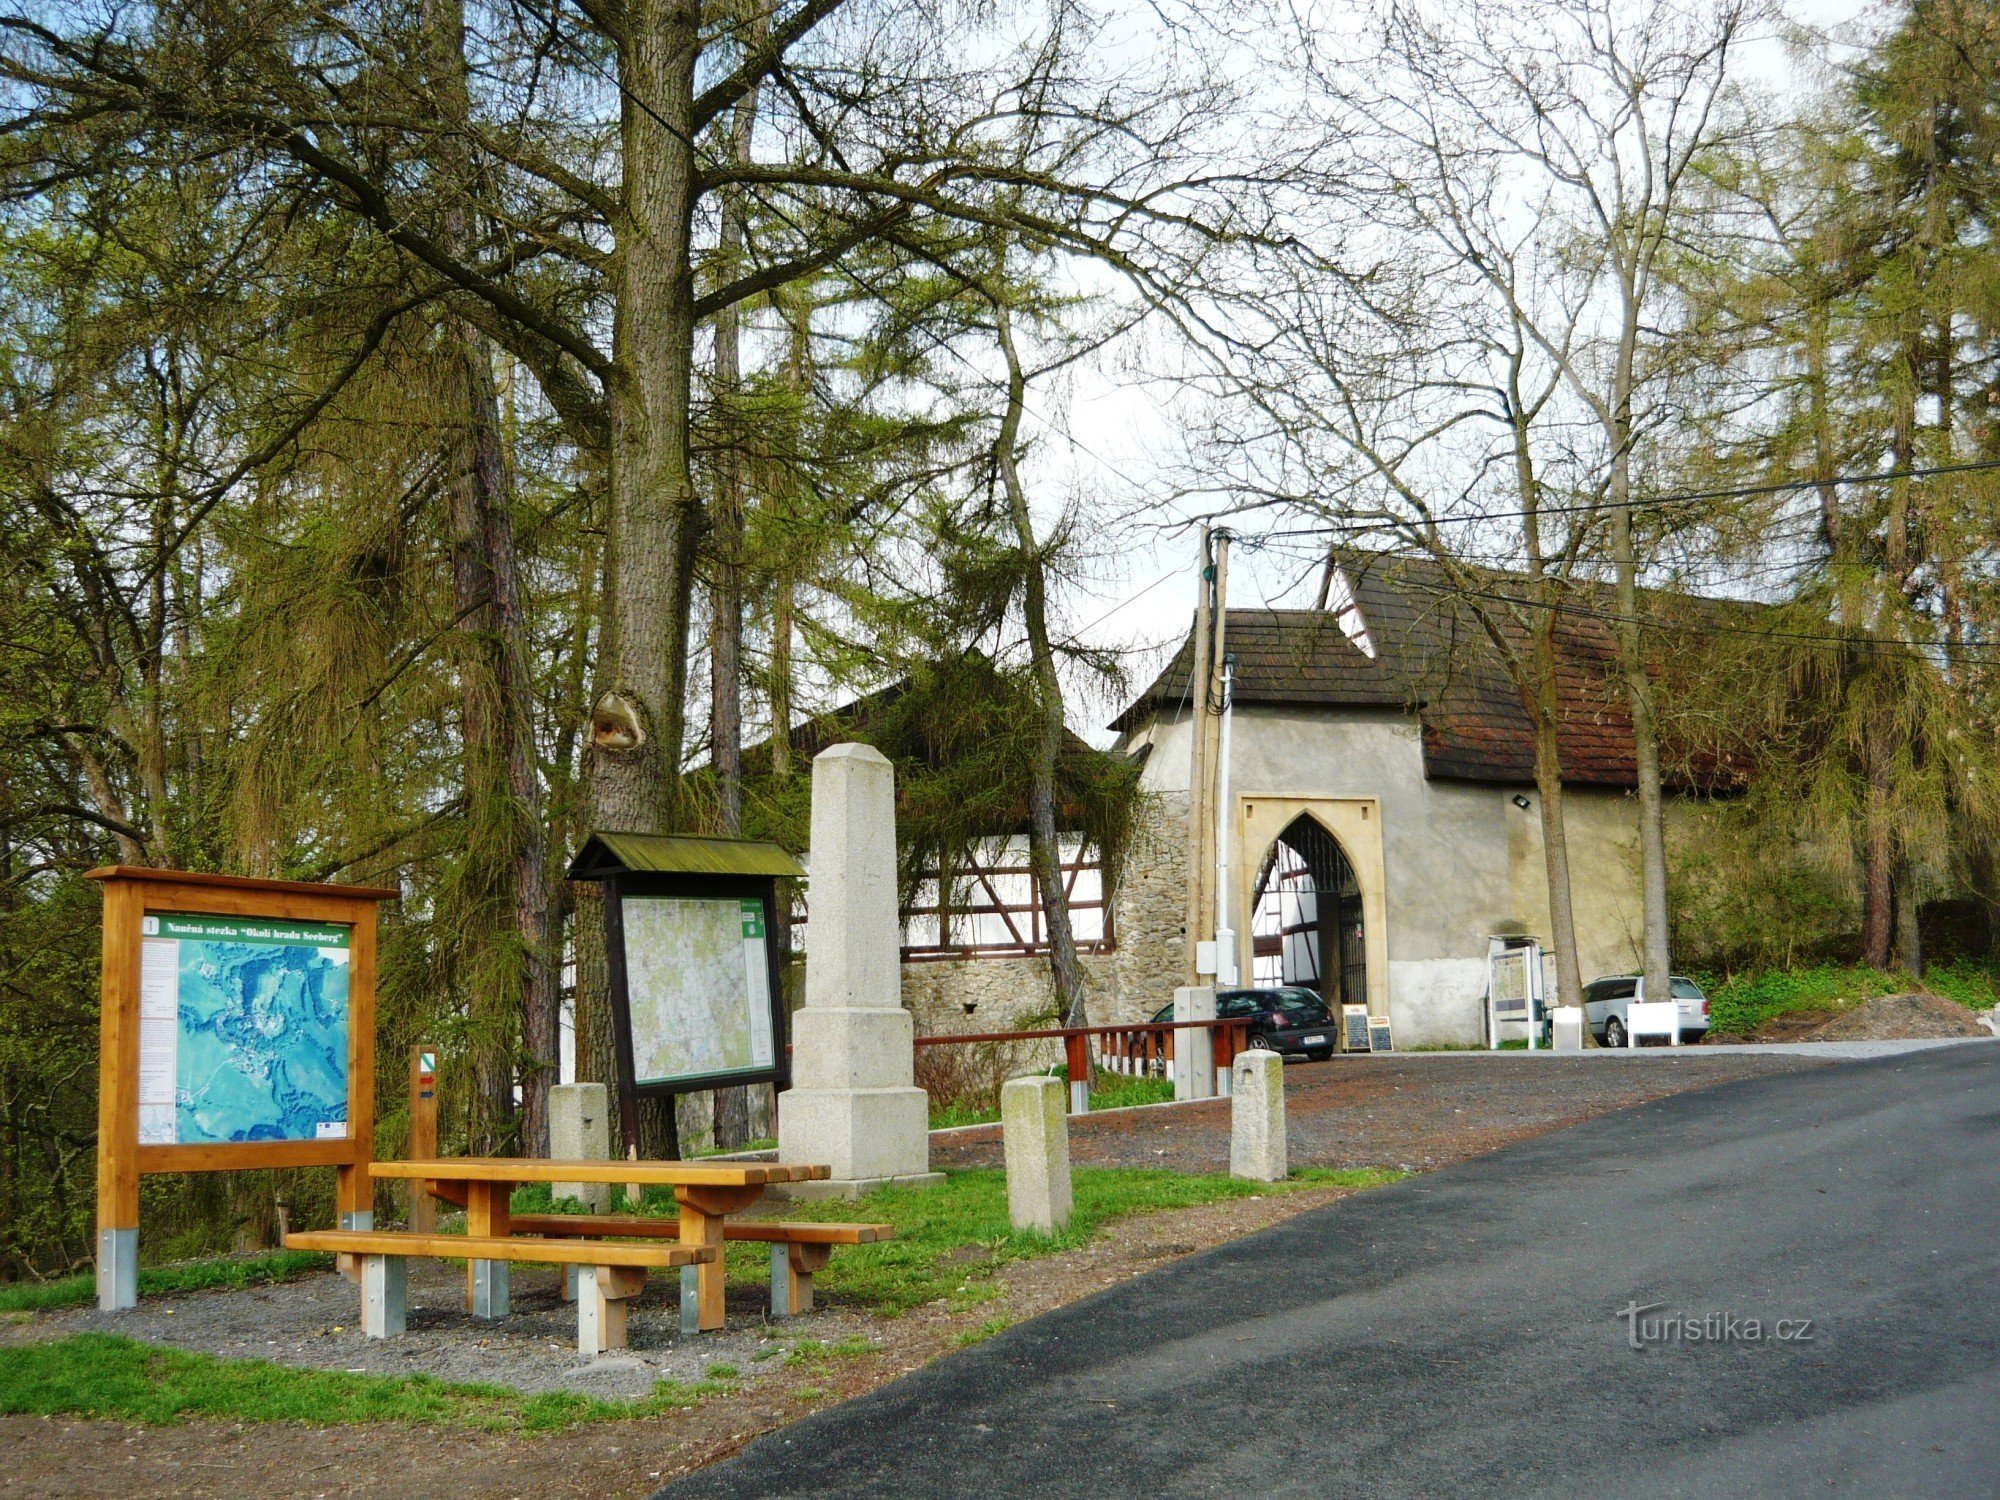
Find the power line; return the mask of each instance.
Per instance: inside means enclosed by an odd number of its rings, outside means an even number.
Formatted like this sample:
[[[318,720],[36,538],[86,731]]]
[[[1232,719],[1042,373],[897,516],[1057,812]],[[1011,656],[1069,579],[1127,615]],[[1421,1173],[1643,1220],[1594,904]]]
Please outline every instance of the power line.
[[[1496,521],[1579,514],[1592,515],[1612,510],[1643,510],[1722,499],[1737,499],[1830,487],[1939,477],[2000,469],[2000,459],[1881,472],[1762,483],[1705,491],[1692,491],[1629,499],[1621,502],[1601,501],[1575,505],[1548,505],[1529,510],[1482,512],[1477,514],[1424,518],[1423,525],[1468,525]],[[1362,533],[1408,527],[1418,523],[1385,517],[1378,520],[1334,522],[1262,533],[1262,540]],[[1203,519],[1214,521],[1239,512],[1220,512]]]

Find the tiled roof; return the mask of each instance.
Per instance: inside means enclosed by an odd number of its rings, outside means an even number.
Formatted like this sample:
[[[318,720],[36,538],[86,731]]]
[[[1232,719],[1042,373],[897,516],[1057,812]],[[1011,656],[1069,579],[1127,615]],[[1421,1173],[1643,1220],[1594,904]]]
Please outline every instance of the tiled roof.
[[[1475,603],[1480,604],[1512,648],[1525,652],[1530,637],[1506,602],[1531,598],[1525,576],[1483,569],[1471,585],[1474,601],[1434,561],[1382,554],[1351,554],[1340,561],[1375,653],[1372,658],[1349,638],[1332,610],[1229,609],[1223,650],[1235,656],[1235,702],[1244,705],[1338,708],[1395,708],[1416,713],[1422,725],[1426,774],[1430,778],[1531,784],[1534,760],[1532,723]],[[1621,681],[1609,590],[1600,584],[1573,584],[1554,634],[1559,692],[1558,752],[1566,784],[1630,788],[1636,781],[1633,733]],[[1163,673],[1112,725],[1124,730],[1187,701],[1192,671],[1192,633]],[[1738,609],[1744,606],[1675,596],[1699,609]],[[1732,778],[1711,775],[1697,778],[1707,785]]]

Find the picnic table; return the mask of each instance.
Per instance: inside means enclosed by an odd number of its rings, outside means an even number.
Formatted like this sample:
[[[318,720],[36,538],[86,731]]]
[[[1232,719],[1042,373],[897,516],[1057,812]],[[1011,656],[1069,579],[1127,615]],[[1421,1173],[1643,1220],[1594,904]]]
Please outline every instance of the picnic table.
[[[514,1187],[527,1183],[601,1183],[672,1187],[678,1210],[680,1245],[693,1250],[713,1250],[693,1264],[700,1331],[723,1328],[725,1274],[721,1258],[726,1217],[756,1203],[771,1185],[829,1178],[830,1166],[760,1163],[458,1157],[426,1160],[378,1161],[369,1166],[373,1178],[419,1181],[432,1195],[465,1208],[467,1235],[503,1239],[514,1233],[509,1205]]]
[[[773,1185],[828,1178],[829,1166],[764,1163],[457,1157],[370,1163],[373,1178],[399,1180],[466,1209],[464,1236],[367,1229],[308,1231],[287,1235],[288,1247],[340,1252],[362,1261],[363,1330],[376,1338],[402,1332],[405,1298],[404,1263],[409,1257],[466,1258],[470,1307],[476,1317],[499,1318],[507,1314],[507,1265],[518,1260],[573,1266],[578,1276],[579,1346],[588,1355],[624,1345],[625,1304],[642,1290],[647,1269],[679,1268],[682,1272],[683,1327],[692,1332],[723,1328],[725,1272],[722,1256],[728,1216],[750,1207]],[[646,1221],[672,1242],[635,1243],[628,1237],[576,1236],[566,1223],[551,1228],[545,1215],[516,1221],[510,1207],[513,1188],[532,1182],[670,1186],[678,1207],[678,1219]]]

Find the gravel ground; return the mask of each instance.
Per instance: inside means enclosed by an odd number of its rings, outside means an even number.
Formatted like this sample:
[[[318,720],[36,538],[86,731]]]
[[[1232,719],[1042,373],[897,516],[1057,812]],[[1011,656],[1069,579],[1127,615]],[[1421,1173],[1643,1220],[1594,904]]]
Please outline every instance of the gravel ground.
[[[266,1359],[287,1365],[389,1375],[423,1373],[454,1381],[491,1382],[526,1392],[563,1391],[606,1397],[644,1396],[659,1379],[698,1380],[714,1362],[730,1364],[753,1383],[783,1362],[772,1359],[801,1336],[828,1342],[875,1333],[877,1319],[835,1307],[780,1327],[766,1321],[767,1306],[746,1289],[731,1289],[726,1330],[686,1339],[679,1330],[677,1277],[655,1273],[628,1315],[629,1350],[585,1364],[578,1357],[574,1306],[560,1299],[560,1272],[513,1267],[510,1316],[496,1323],[474,1319],[464,1308],[464,1270],[438,1262],[413,1259],[409,1264],[409,1332],[397,1339],[367,1340],[358,1329],[358,1287],[332,1274],[244,1290],[144,1300],[136,1310],[108,1315],[92,1309],[39,1316],[24,1331],[50,1339],[93,1329],[228,1357]]]
[[[1704,1054],[1700,1049],[1649,1049],[1613,1054],[1446,1053],[1337,1057],[1322,1063],[1293,1062],[1286,1065],[1287,1126],[1292,1166],[1432,1168],[1592,1116],[1685,1090],[1831,1062],[1830,1057],[1788,1053]],[[1230,1109],[1226,1100],[1199,1104],[1106,1112],[1071,1121],[1071,1159],[1077,1163],[1126,1166],[1163,1166],[1192,1173],[1228,1170]],[[1002,1151],[998,1126],[954,1132],[933,1142],[933,1166],[1000,1165]]]

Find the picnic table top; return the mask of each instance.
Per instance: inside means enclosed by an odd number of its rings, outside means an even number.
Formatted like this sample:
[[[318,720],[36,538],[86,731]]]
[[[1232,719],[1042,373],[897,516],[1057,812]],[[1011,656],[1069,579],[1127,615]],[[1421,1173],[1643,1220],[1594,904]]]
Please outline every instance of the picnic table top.
[[[434,1159],[374,1161],[369,1168],[372,1177],[450,1181],[637,1183],[676,1186],[757,1186],[829,1178],[829,1165],[756,1162],[691,1162],[687,1161],[454,1157]]]

